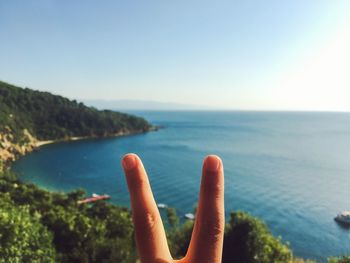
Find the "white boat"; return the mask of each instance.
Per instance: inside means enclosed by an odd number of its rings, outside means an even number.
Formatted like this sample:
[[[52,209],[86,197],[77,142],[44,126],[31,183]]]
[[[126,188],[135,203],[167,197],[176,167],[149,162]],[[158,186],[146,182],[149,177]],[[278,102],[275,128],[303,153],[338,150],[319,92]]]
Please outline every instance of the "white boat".
[[[193,220],[195,219],[195,215],[191,213],[186,213],[184,217],[188,219]]]
[[[337,215],[334,219],[338,222],[345,224],[350,225],[350,211],[343,211]]]
[[[168,206],[166,204],[162,203],[159,203],[157,204],[158,208],[163,209],[167,208]]]

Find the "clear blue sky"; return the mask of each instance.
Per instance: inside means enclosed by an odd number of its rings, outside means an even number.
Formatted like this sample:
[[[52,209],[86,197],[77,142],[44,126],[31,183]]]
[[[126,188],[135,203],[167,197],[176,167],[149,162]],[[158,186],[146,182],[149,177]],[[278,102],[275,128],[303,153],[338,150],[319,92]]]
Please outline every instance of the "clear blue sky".
[[[215,1],[201,0],[99,1],[7,0],[0,0],[0,79],[15,84],[80,99],[126,99],[166,101],[236,109],[337,110],[350,110],[350,1],[346,0],[252,1],[219,0]]]

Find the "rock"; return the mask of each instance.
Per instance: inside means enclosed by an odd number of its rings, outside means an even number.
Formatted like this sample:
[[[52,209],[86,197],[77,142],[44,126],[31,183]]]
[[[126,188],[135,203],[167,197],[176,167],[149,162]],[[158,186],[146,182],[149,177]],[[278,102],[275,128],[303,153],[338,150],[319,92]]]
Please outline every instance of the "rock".
[[[7,127],[4,132],[0,133],[0,171],[2,171],[7,167],[9,163],[14,161],[19,157],[24,155],[34,150],[38,141],[36,138],[31,135],[27,129],[23,129],[23,139],[27,142],[21,145],[14,143],[13,140],[13,134],[12,136],[11,131],[12,130]]]

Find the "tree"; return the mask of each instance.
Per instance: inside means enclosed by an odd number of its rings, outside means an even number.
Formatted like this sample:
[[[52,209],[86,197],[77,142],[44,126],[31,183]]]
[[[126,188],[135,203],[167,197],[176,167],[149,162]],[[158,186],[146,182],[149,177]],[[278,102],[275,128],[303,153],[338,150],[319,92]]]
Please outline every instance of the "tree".
[[[166,210],[168,222],[170,227],[174,228],[174,227],[178,226],[179,222],[179,218],[178,217],[175,209],[170,207],[167,207]]]
[[[265,224],[260,220],[242,212],[232,212],[229,223],[226,227],[225,232],[223,254],[223,263],[239,262],[242,263],[272,263],[270,262],[279,263],[290,262],[292,259],[292,253],[288,246],[281,242],[280,238],[275,238],[270,232]]]
[[[187,220],[184,224],[179,227],[172,228],[168,233],[168,242],[171,253],[174,258],[181,258],[185,256],[190,243],[194,222],[191,220]]]
[[[55,262],[56,254],[54,247],[52,245],[52,235],[44,226],[40,224],[40,215],[37,213],[30,215],[28,206],[15,206],[6,195],[1,195],[0,200],[0,262]]]

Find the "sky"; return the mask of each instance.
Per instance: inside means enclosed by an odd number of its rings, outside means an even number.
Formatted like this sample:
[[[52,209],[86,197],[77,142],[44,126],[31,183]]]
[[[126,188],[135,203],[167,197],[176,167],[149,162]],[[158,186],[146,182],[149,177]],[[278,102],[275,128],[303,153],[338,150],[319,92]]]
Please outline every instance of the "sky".
[[[0,80],[24,87],[47,91],[80,100],[141,100],[180,103],[226,109],[257,110],[304,110],[327,111],[350,111],[350,0],[299,0],[289,1],[271,0],[267,1],[255,0],[240,1],[228,0],[151,0],[147,1],[41,0],[0,0]]]

